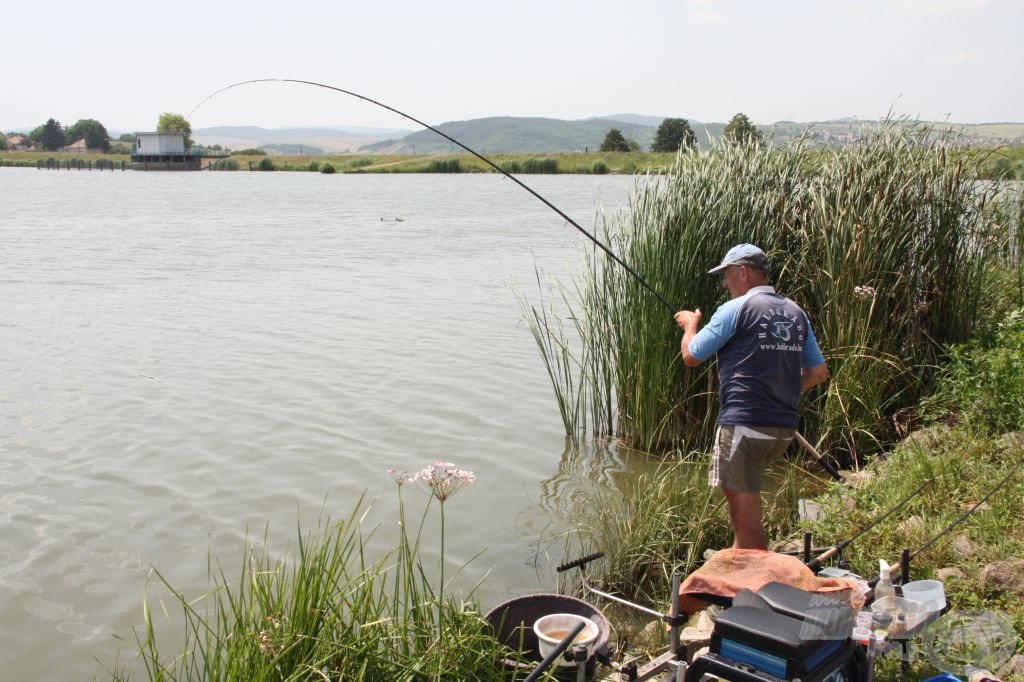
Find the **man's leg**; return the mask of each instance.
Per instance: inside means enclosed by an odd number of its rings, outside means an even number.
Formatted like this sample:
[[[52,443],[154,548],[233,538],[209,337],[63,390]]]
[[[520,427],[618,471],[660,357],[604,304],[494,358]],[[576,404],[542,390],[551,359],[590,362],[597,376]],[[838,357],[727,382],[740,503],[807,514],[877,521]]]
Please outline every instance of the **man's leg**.
[[[761,508],[761,493],[740,492],[722,487],[722,489],[727,501],[730,515],[731,524],[734,531],[734,542],[732,546],[735,549],[768,549],[762,523]]]

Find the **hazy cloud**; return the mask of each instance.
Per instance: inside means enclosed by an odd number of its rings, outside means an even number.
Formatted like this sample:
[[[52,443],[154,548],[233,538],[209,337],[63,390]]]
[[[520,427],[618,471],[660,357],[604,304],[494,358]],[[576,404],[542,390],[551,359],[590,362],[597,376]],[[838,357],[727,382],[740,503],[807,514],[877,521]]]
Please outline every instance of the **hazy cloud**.
[[[976,61],[980,56],[975,52],[964,50],[954,52],[932,55],[928,60],[931,64],[948,66],[965,64]]]
[[[710,25],[721,24],[729,19],[729,15],[723,12],[697,10],[690,13],[690,21],[692,24],[705,25]]]
[[[687,0],[691,9],[689,17],[690,24],[703,25],[714,25],[723,23],[729,19],[729,15],[725,12],[716,9],[719,4],[719,0]]]
[[[941,14],[963,11],[979,11],[996,4],[995,0],[893,0],[891,7],[898,12]]]

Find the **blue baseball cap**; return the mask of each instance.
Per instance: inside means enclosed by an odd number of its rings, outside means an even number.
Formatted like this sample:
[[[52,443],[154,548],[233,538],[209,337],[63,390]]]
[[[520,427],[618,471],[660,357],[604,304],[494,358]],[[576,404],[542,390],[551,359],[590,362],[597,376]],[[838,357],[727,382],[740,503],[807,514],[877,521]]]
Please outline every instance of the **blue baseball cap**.
[[[734,265],[743,265],[757,268],[763,270],[767,269],[767,259],[765,253],[759,248],[753,244],[745,243],[733,247],[727,252],[720,265],[708,271],[708,274],[717,274],[729,266]]]

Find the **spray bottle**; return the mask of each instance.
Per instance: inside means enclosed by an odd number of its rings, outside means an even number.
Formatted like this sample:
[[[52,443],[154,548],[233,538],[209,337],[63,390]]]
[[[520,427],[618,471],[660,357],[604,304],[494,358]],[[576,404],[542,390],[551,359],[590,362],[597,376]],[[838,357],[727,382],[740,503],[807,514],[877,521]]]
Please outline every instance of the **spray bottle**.
[[[891,566],[884,560],[879,560],[880,570],[880,577],[874,589],[874,600],[877,601],[885,597],[896,597],[895,588],[891,580]]]

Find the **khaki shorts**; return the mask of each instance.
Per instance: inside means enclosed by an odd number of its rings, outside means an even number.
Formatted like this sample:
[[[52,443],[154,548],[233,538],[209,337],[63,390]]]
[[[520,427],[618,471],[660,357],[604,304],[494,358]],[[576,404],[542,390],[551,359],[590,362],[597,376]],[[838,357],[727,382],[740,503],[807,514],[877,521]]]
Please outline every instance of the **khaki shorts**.
[[[764,471],[768,464],[782,456],[795,434],[795,429],[790,428],[732,425],[720,425],[716,433],[714,451],[709,472],[709,485],[740,492],[756,493],[761,491]]]

